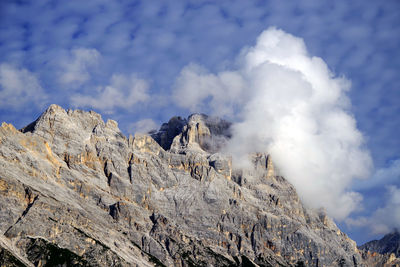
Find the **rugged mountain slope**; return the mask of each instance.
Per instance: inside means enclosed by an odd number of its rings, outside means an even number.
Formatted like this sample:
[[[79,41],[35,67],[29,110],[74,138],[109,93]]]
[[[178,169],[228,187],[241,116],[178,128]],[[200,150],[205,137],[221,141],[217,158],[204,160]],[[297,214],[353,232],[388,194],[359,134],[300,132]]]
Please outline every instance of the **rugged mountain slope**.
[[[380,240],[375,240],[368,242],[358,248],[362,251],[361,252],[365,262],[371,266],[400,266],[400,234],[397,230],[393,232],[386,235]]]
[[[381,239],[379,240],[375,240],[368,242],[361,246],[360,245],[360,249],[367,250],[365,251],[377,252],[381,254],[392,253],[394,253],[398,258],[400,255],[400,234],[397,230],[393,232],[386,235]]]
[[[0,251],[7,258],[1,264],[12,266],[59,266],[63,264],[81,266],[330,266],[363,266],[362,260],[354,242],[338,229],[331,219],[322,212],[310,211],[303,207],[292,185],[275,172],[270,156],[263,154],[252,155],[254,170],[236,170],[228,157],[214,152],[229,136],[229,123],[197,114],[186,119],[174,118],[151,137],[143,134],[127,138],[119,131],[116,121],[103,122],[99,114],[91,112],[65,110],[53,104],[36,121],[19,131],[9,124],[3,123],[0,129]]]

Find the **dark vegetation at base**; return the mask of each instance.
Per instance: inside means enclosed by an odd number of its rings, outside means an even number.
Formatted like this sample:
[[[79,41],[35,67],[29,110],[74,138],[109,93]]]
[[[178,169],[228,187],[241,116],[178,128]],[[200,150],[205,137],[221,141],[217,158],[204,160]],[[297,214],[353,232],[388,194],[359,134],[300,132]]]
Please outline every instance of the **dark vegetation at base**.
[[[253,267],[257,266],[255,265],[245,256],[240,257],[242,258],[242,265],[240,266],[245,267]]]
[[[6,249],[1,247],[0,248],[0,266],[3,267],[23,267],[26,265],[22,263],[22,262]]]
[[[305,267],[305,265],[303,261],[298,261],[295,266],[296,267]]]
[[[222,255],[216,253],[210,249],[208,247],[207,251],[210,255],[210,256],[214,257],[218,266],[222,266],[231,267],[238,266],[238,262],[239,263],[235,258],[236,263],[233,262],[228,259]]]
[[[90,264],[82,257],[78,255],[67,249],[61,248],[56,245],[45,240],[40,238],[29,238],[29,242],[27,243],[27,247],[26,251],[28,256],[29,261],[31,261],[36,267],[41,261],[41,266],[47,267],[54,266],[90,266]]]

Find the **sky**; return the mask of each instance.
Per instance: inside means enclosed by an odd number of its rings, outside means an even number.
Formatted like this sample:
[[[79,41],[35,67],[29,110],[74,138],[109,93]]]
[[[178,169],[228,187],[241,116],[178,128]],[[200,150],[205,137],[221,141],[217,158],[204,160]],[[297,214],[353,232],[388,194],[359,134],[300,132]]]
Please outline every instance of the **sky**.
[[[295,186],[304,202],[315,208],[316,198],[345,232],[360,244],[400,227],[400,74],[400,0],[339,1],[200,1],[76,1],[12,1],[2,0],[0,4],[0,121],[10,122],[19,128],[35,120],[52,102],[66,108],[92,110],[117,121],[121,130],[126,134],[153,129],[175,115],[187,116],[196,111],[236,121],[233,138],[225,152],[239,156],[255,147],[269,151],[284,174]]]

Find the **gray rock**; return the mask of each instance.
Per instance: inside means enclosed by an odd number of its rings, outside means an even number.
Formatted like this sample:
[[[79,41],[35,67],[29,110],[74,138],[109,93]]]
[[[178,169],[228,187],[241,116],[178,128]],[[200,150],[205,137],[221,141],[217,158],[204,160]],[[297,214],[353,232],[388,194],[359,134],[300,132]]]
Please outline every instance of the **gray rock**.
[[[215,153],[222,147],[230,136],[230,123],[218,118],[209,117],[203,114],[194,114],[185,119],[186,124],[184,124],[180,133],[173,138],[169,151],[173,153],[179,153],[183,154],[190,152],[200,153],[205,152]],[[162,126],[159,132],[165,131]]]
[[[301,203],[293,186],[281,177],[267,154],[252,154],[254,170],[236,170],[229,157],[217,152],[229,136],[230,123],[195,113],[187,119],[173,118],[156,133],[125,138],[115,121],[105,122],[94,112],[64,110],[53,104],[36,121],[19,131],[9,124],[2,123],[0,130],[0,228],[7,251],[24,264],[46,265],[56,255],[66,255],[59,264],[106,266],[333,266],[363,266],[363,261],[353,241],[347,237],[323,211],[308,210]]]
[[[358,248],[368,251],[375,252],[381,253],[379,254],[393,253],[398,257],[400,257],[400,234],[397,230],[393,232],[388,234],[387,234],[379,240],[375,240],[368,242]]]
[[[174,117],[170,119],[168,123],[164,123],[161,127],[159,131],[151,133],[152,138],[157,141],[160,145],[162,147],[166,150],[169,150],[171,146],[173,140],[175,136],[179,135],[182,131],[183,127],[186,125],[187,121],[178,116],[179,117]]]
[[[396,229],[394,232],[387,234],[379,240],[375,240],[368,242],[358,248],[361,250],[363,259],[371,266],[400,266],[400,234]]]

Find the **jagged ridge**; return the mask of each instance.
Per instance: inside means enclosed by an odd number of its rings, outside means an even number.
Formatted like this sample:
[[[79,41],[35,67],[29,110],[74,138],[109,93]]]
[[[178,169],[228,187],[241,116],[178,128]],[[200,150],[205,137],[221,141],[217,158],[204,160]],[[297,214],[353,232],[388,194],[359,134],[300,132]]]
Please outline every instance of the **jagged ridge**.
[[[365,262],[370,266],[400,266],[400,233],[396,230],[393,232],[385,235],[382,239],[370,241],[359,247],[362,253],[362,258],[363,256]]]
[[[81,258],[81,263],[97,266],[154,266],[297,266],[362,266],[362,260],[354,242],[338,229],[331,219],[323,213],[304,209],[292,185],[276,174],[270,157],[265,154],[252,155],[254,170],[236,170],[228,157],[216,152],[220,144],[229,137],[230,123],[198,114],[192,115],[188,119],[174,118],[162,126],[160,132],[151,134],[154,138],[144,135],[126,138],[120,131],[116,122],[111,120],[104,122],[99,114],[92,112],[65,110],[53,104],[33,123],[19,131],[9,124],[3,123],[0,129],[0,228],[3,234],[2,239],[17,257],[26,263],[38,258],[32,251],[46,251],[43,246],[70,251],[74,261]],[[46,257],[40,257],[41,264],[46,265]]]
[[[361,249],[373,252],[377,252],[381,254],[392,253],[394,253],[398,258],[400,255],[400,234],[397,230],[393,232],[385,235],[382,239],[378,240],[374,240],[366,243],[364,245],[360,246],[360,250]]]

